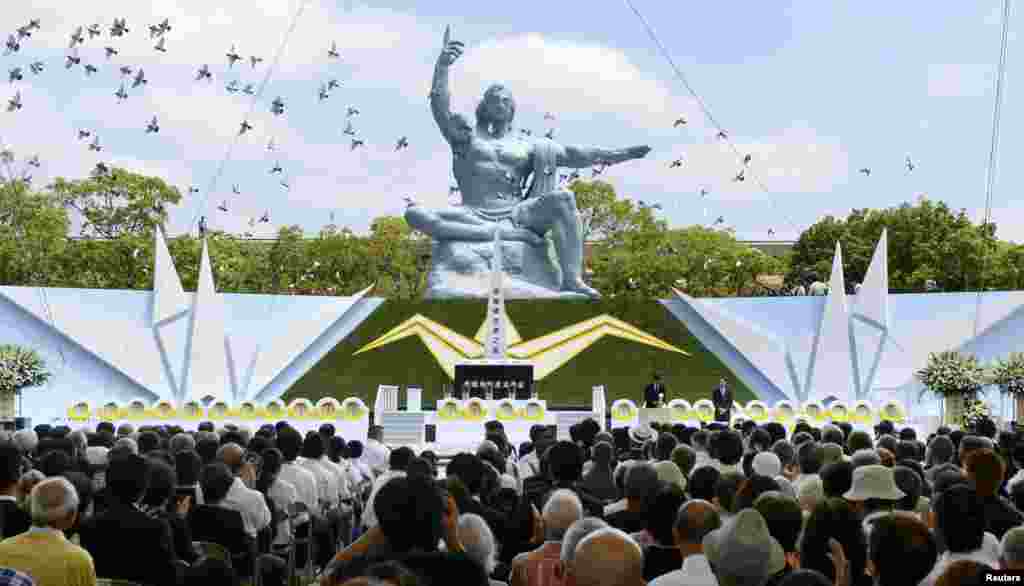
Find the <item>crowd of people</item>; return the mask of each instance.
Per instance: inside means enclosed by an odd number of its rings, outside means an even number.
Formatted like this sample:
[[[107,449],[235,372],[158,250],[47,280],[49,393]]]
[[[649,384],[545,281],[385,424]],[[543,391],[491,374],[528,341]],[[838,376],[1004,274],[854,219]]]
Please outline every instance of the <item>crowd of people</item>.
[[[558,440],[553,427],[533,426],[529,441],[513,446],[499,421],[489,422],[478,449],[441,460],[432,452],[383,445],[380,428],[371,427],[367,442],[344,441],[328,423],[303,435],[284,422],[255,431],[203,422],[197,430],[101,425],[94,431],[44,427],[16,432],[0,444],[0,585],[93,585],[99,576],[152,585],[233,585],[245,580],[270,586],[316,582],[323,586],[501,585],[520,586],[952,586],[990,583],[994,572],[1024,572],[1024,437],[988,424],[966,431],[941,428],[925,439],[885,421],[871,433],[840,422],[814,427],[801,420],[789,431],[780,424],[643,425],[605,431],[592,419],[572,427],[569,439]]]

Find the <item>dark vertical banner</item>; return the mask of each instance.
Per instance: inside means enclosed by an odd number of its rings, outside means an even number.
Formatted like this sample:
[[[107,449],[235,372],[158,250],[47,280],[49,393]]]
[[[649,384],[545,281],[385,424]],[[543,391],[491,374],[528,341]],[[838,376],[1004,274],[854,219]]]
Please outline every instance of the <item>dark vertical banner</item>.
[[[640,401],[643,389],[655,371],[662,373],[668,399],[683,398],[691,401],[707,397],[724,375],[740,402],[756,398],[659,300],[621,297],[594,301],[556,300],[507,300],[506,308],[512,327],[521,342],[508,344],[510,354],[518,349],[534,353],[535,385],[539,397],[555,408],[590,406],[593,386],[604,385],[609,403],[621,397]],[[474,340],[486,317],[486,300],[387,301],[304,375],[285,393],[285,400],[303,397],[315,401],[327,395],[341,400],[354,395],[371,404],[379,384],[421,387],[424,407],[431,408],[448,386],[459,395],[454,364],[475,358],[464,353],[476,345],[483,354],[483,344]],[[400,393],[400,405],[404,406],[405,392]]]

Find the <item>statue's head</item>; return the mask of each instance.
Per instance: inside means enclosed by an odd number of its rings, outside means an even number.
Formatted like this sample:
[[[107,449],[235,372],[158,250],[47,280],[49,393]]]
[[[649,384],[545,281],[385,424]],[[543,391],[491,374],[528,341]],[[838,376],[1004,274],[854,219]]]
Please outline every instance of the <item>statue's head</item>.
[[[515,102],[509,90],[504,85],[496,84],[491,86],[485,91],[482,99],[476,110],[477,121],[482,124],[503,123],[510,124],[515,114]]]

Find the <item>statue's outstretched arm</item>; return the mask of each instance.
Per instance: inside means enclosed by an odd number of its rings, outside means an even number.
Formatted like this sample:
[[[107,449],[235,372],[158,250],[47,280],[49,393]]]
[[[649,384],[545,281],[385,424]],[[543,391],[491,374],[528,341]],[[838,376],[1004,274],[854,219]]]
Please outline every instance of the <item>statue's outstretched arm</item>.
[[[446,140],[450,142],[456,137],[455,124],[450,107],[449,78],[449,67],[462,55],[463,43],[456,41],[449,41],[439,57],[435,67],[430,95],[431,108],[434,119]]]
[[[558,160],[559,167],[580,168],[604,164],[608,165],[644,157],[651,149],[646,146],[638,146],[621,149],[608,149],[604,148],[566,145],[560,150]]]

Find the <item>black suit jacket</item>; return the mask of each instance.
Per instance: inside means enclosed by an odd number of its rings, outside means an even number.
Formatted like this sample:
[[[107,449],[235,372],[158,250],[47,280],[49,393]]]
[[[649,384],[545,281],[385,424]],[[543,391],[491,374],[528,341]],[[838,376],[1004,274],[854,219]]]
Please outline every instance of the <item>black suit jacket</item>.
[[[22,533],[28,530],[31,525],[31,518],[29,514],[17,505],[17,503],[9,500],[2,500],[0,503],[0,526],[2,526],[2,537],[5,539]]]
[[[174,563],[177,558],[173,545],[171,530],[166,521],[152,518],[134,506],[112,502],[105,512],[84,522],[79,531],[81,544],[92,556],[98,577],[128,580],[150,585],[172,586],[178,583],[177,571]]]
[[[724,396],[719,393],[719,388],[715,387],[712,391],[712,402],[715,408],[716,421],[729,421],[734,400],[732,390],[726,386]]]
[[[645,387],[644,394],[644,402],[650,407],[661,403],[660,393],[666,393],[666,389],[663,383],[659,382],[652,382]]]
[[[229,550],[233,558],[233,564],[238,572],[244,576],[249,576],[252,572],[252,556],[256,554],[255,541],[246,533],[241,513],[235,510],[213,505],[200,505],[192,508],[189,514],[188,521],[193,540],[217,543]]]

